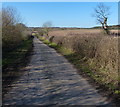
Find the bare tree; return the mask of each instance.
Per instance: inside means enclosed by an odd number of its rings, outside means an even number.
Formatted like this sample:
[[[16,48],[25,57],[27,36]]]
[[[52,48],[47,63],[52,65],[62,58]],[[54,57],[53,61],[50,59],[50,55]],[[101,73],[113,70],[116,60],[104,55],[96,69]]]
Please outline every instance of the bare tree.
[[[14,25],[20,22],[21,18],[20,20],[20,17],[17,12],[15,8],[11,7],[3,7],[2,10],[2,27],[5,27],[9,25]]]
[[[52,22],[51,21],[47,21],[49,22],[45,22],[43,25],[44,31],[46,34],[48,38],[48,34],[52,26]]]
[[[102,3],[100,3],[94,10],[94,15],[92,16],[96,17],[97,23],[98,23],[102,25],[102,27],[107,34],[109,34],[109,31],[107,23],[108,19],[108,17],[110,14],[109,9],[110,11],[110,7],[106,6]]]

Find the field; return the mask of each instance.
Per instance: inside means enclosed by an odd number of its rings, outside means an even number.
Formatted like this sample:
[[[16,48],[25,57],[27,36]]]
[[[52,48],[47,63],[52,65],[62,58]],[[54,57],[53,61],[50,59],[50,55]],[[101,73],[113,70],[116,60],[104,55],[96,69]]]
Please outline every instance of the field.
[[[78,29],[80,30],[76,29],[71,30],[67,29],[68,30],[55,30],[54,32],[54,30],[50,32],[49,33],[50,36],[69,36],[74,35],[72,36],[79,35],[87,35],[85,34],[89,35],[88,34],[93,36],[93,34],[97,34],[95,35],[96,37],[98,33],[99,35],[100,33],[100,36],[103,31],[100,29]],[[118,30],[111,30],[111,33],[118,33]]]
[[[61,47],[63,48],[59,49],[59,51],[73,63],[77,68],[86,73],[91,77],[98,83],[102,85],[105,85],[108,89],[113,90],[114,90],[115,94],[119,92],[115,90],[118,90],[119,79],[118,70],[119,65],[118,60],[119,56],[118,47],[120,44],[118,44],[119,37],[115,35],[106,35],[99,29],[83,29],[71,30],[67,29],[69,30],[62,30],[50,31],[49,34],[49,38],[46,38],[51,42],[52,42]],[[119,31],[115,30],[112,30],[110,31],[115,34]]]

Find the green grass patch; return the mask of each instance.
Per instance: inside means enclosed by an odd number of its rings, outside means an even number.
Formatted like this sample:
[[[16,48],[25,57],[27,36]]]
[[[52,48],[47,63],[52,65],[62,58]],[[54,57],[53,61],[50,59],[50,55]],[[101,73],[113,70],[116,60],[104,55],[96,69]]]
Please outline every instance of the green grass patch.
[[[44,43],[49,45],[51,43],[47,40],[42,41],[44,42]]]
[[[49,46],[53,48],[57,48],[58,47],[57,44],[53,43],[49,43]]]
[[[120,96],[120,90],[115,90],[114,92],[115,94],[119,94]]]
[[[44,37],[38,36],[37,37],[42,41],[46,40],[45,39]]]
[[[51,42],[48,40],[47,40],[43,37],[39,36],[38,38],[42,41],[44,41],[42,42],[53,48],[56,48],[57,50],[58,46],[56,43]]]
[[[3,56],[5,57],[2,59],[2,67],[5,68],[11,66],[13,66],[20,63],[22,59],[23,61],[28,51],[30,51],[32,47],[32,39],[28,39],[28,40],[23,41],[23,43],[16,49],[10,52]]]
[[[65,47],[58,46],[57,49],[57,51],[61,53],[61,54],[65,56],[73,54],[73,51],[70,49],[65,48]]]

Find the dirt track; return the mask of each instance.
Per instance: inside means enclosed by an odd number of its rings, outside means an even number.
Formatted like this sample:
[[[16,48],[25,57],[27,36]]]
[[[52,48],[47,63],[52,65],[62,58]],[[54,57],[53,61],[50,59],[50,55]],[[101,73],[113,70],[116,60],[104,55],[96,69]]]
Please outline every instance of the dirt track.
[[[62,56],[58,54],[55,50],[47,46],[40,41],[36,38],[34,38],[34,48],[32,57],[30,62],[27,67],[22,70],[25,70],[25,74],[17,81],[12,84],[12,86],[11,90],[7,93],[3,99],[3,105],[49,105],[53,104],[58,105],[107,105],[111,104],[106,100],[106,98],[100,95],[95,88],[88,83],[83,77],[78,74],[76,69]]]

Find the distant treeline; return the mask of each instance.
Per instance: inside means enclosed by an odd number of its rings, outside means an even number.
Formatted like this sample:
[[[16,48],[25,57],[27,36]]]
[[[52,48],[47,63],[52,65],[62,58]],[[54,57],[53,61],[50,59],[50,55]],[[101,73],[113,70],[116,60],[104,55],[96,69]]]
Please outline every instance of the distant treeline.
[[[51,30],[70,30],[83,29],[102,29],[102,27],[101,26],[97,26],[95,27],[88,28],[84,28],[72,27],[51,27]],[[43,30],[45,28],[43,27],[27,27],[30,31],[34,31],[34,30],[38,31],[39,30]],[[113,26],[109,26],[110,31],[111,30],[115,30],[120,29],[120,25],[111,25]]]
[[[120,25],[112,25],[114,26],[109,26],[110,31],[111,30],[115,30],[120,29]],[[101,27],[99,26],[95,26],[97,27],[93,27],[92,29],[101,29]]]

